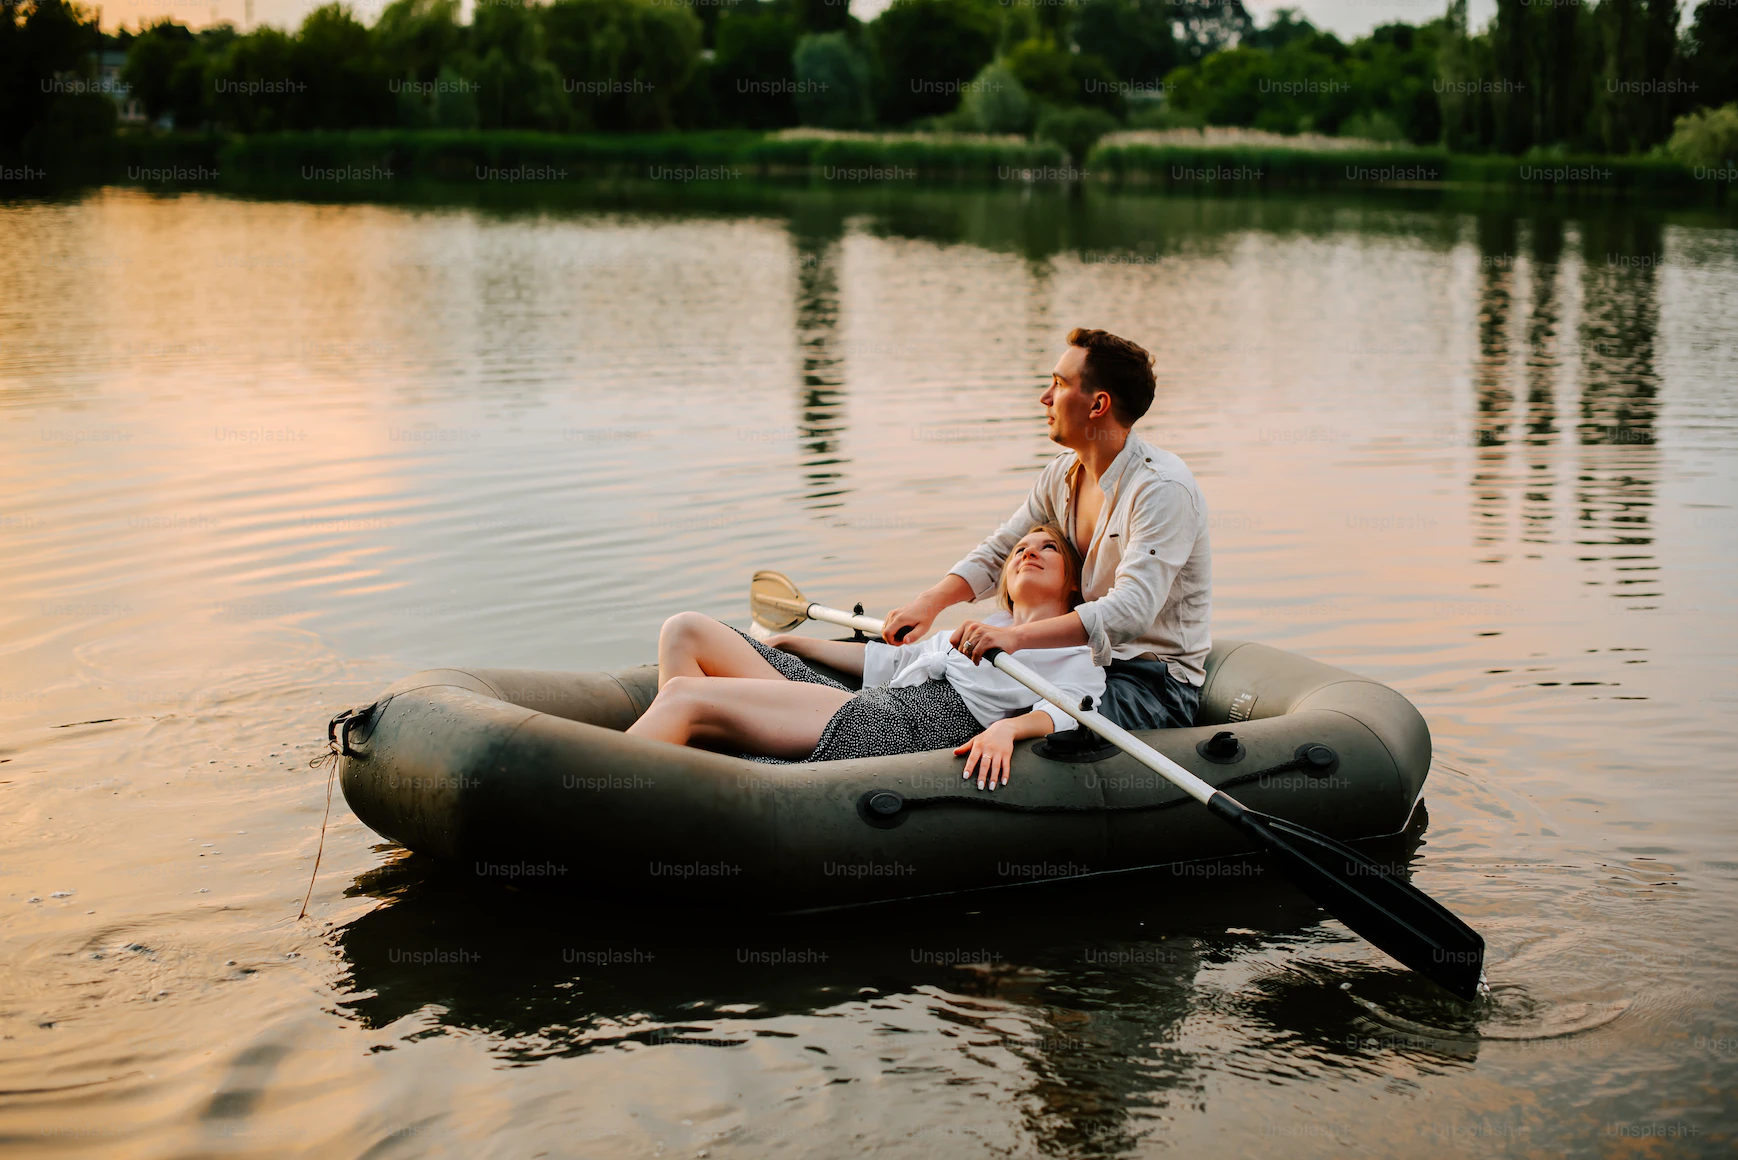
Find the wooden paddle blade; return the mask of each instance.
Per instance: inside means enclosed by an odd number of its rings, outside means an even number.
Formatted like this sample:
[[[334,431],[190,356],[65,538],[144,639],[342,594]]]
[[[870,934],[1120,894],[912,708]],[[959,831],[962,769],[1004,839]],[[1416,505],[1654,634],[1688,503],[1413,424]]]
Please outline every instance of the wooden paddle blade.
[[[753,573],[750,589],[750,610],[754,621],[772,632],[788,631],[808,619],[809,602],[789,578],[776,571],[763,570]]]
[[[1388,872],[1362,854],[1326,836],[1286,820],[1250,811],[1220,793],[1209,804],[1213,812],[1242,829],[1261,845],[1290,879],[1316,902],[1369,942],[1462,999],[1477,999],[1483,983],[1484,939],[1463,921],[1407,881]]]

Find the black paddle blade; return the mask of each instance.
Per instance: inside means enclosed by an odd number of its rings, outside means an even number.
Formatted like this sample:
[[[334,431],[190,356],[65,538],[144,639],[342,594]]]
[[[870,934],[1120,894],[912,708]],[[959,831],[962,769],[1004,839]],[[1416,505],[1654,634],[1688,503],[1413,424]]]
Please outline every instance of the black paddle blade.
[[[1477,999],[1483,979],[1484,939],[1455,915],[1408,882],[1387,872],[1362,854],[1326,836],[1280,818],[1252,812],[1222,794],[1215,794],[1209,804],[1211,811],[1241,828],[1264,848],[1288,877],[1316,902],[1369,942],[1462,999]]]

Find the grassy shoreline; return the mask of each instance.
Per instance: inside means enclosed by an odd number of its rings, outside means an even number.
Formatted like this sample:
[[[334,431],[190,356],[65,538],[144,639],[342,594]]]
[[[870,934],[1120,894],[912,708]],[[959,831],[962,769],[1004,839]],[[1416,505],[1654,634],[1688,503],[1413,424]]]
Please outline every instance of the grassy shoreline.
[[[1012,179],[1011,174],[1060,170],[1067,157],[1057,145],[996,138],[923,138],[912,135],[803,137],[738,131],[652,135],[570,135],[530,132],[358,131],[297,133],[226,137],[139,136],[121,139],[106,169],[134,171],[193,170],[193,180],[217,185],[290,182],[364,184],[410,180],[461,183],[552,183],[599,178],[625,178],[678,183],[792,179],[860,183],[903,182],[978,184]]]
[[[1390,187],[1505,190],[1542,196],[1663,198],[1675,201],[1724,201],[1738,173],[1730,170],[1708,171],[1675,162],[1643,157],[1466,155],[1421,148],[1311,150],[1239,145],[1123,144],[1110,142],[1093,151],[1088,164],[1095,177],[1121,185],[1166,188],[1219,187],[1225,189],[1349,190]]]
[[[1453,154],[1441,149],[1394,147],[1312,149],[1271,144],[1150,142],[1107,139],[1076,168],[1057,145],[1014,138],[765,134],[743,131],[649,135],[566,135],[526,132],[370,131],[252,135],[137,134],[117,137],[102,157],[80,157],[44,177],[182,187],[301,189],[320,195],[385,188],[409,181],[478,185],[547,185],[603,178],[689,183],[768,181],[897,188],[902,183],[948,185],[1097,183],[1114,187],[1238,195],[1274,192],[1359,192],[1385,189],[1474,190],[1542,197],[1648,199],[1724,204],[1738,181],[1738,169],[1706,170],[1657,159],[1633,157],[1515,157]]]

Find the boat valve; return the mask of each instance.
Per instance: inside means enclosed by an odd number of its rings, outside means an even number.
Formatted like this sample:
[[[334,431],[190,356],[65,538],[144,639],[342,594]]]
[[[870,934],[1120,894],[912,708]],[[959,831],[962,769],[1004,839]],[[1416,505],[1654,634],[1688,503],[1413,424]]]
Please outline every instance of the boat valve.
[[[888,816],[898,813],[904,806],[903,796],[894,791],[878,791],[871,794],[869,801],[869,808],[878,815]]]
[[[884,829],[893,828],[903,823],[908,815],[906,798],[896,790],[868,790],[857,800],[857,811],[861,819],[873,827]]]
[[[1245,752],[1244,746],[1231,731],[1220,731],[1197,745],[1197,753],[1209,761],[1220,764],[1230,764],[1241,760]]]
[[[1314,778],[1326,778],[1337,769],[1339,762],[1338,754],[1329,746],[1319,743],[1302,745],[1295,755],[1295,759],[1306,776]]]

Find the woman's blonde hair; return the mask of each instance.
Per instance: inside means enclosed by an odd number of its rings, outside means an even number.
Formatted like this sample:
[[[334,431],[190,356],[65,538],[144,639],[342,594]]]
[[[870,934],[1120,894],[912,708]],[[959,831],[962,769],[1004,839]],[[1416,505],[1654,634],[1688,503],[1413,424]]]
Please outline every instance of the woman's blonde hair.
[[[1065,599],[1066,606],[1071,610],[1082,602],[1082,584],[1083,560],[1076,547],[1057,525],[1047,523],[1036,523],[1027,531],[1026,536],[1036,532],[1043,532],[1056,542],[1067,564],[1071,589]],[[1002,567],[996,589],[996,603],[1005,611],[1013,613],[1012,597],[1008,589],[1008,579],[1015,556],[1011,550]]]

